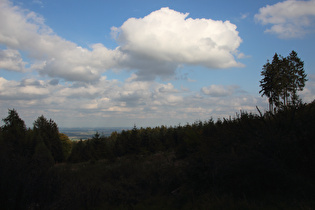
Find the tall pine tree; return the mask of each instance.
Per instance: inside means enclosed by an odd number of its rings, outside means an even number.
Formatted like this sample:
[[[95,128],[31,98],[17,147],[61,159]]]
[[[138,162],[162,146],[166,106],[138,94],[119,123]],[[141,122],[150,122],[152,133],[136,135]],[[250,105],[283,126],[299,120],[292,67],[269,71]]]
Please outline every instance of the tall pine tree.
[[[64,155],[62,149],[62,145],[61,141],[59,137],[59,130],[57,125],[54,121],[50,119],[49,121],[42,115],[34,122],[34,126],[33,131],[34,129],[34,135],[37,141],[43,141],[46,146],[51,153],[51,154],[56,162],[62,162],[64,159]]]
[[[269,101],[269,109],[272,113],[276,109],[290,105],[294,106],[302,102],[297,95],[297,91],[303,90],[306,80],[307,82],[306,75],[304,71],[304,62],[298,57],[296,52],[292,51],[289,56],[285,57],[279,56],[276,52],[271,63],[267,59],[267,63],[263,66],[261,74],[262,78],[260,82],[261,91],[260,89],[261,96],[266,96]]]
[[[4,140],[11,150],[14,150],[15,153],[20,153],[23,149],[24,144],[27,130],[24,122],[19,116],[16,110],[14,109],[11,110],[9,109],[7,117],[3,119],[4,124],[1,129],[2,134]]]

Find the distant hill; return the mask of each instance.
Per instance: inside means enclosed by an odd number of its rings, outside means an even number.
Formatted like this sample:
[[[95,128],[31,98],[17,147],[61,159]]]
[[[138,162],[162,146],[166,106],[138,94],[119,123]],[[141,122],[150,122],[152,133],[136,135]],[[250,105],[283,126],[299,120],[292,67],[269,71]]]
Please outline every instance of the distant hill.
[[[59,128],[59,131],[62,133],[66,134],[69,138],[70,140],[74,141],[81,140],[79,139],[85,140],[91,138],[92,138],[92,136],[98,132],[101,136],[107,137],[111,135],[115,131],[119,133],[124,130],[129,130],[132,128],[130,127],[107,127],[97,128],[81,127],[77,127],[75,128]]]

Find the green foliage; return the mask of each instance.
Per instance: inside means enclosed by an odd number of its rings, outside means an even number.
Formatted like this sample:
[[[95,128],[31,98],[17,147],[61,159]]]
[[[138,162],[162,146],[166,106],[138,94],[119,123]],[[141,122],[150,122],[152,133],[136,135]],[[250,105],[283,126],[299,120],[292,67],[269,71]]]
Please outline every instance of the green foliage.
[[[62,147],[63,155],[65,159],[66,160],[67,160],[71,153],[72,146],[72,142],[66,134],[60,133],[59,134],[59,138],[61,142]]]

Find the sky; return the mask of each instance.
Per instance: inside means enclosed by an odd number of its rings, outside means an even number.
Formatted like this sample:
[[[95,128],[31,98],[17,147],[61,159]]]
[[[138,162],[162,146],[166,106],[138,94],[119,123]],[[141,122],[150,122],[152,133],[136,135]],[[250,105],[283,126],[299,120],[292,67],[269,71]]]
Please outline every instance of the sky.
[[[268,109],[268,99],[259,95],[262,66],[277,53],[286,57],[294,49],[303,61],[308,80],[304,89],[299,94],[304,103],[312,102],[315,98],[315,61],[313,49],[315,49],[315,0],[302,1],[290,0],[285,1],[267,0],[254,1],[250,0],[222,0],[218,1],[204,0],[92,0],[0,0],[0,118],[5,118],[8,114],[8,109],[16,109],[28,127],[32,127],[35,120],[42,115],[48,119],[52,119],[61,127],[139,127],[174,126],[220,118],[233,117],[241,111],[257,113],[256,105],[262,112]]]

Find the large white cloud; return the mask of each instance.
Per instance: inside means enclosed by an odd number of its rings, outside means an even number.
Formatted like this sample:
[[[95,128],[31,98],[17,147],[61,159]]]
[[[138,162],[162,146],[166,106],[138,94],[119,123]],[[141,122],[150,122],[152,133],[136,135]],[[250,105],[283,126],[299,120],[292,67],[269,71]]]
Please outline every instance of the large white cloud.
[[[17,50],[23,51],[33,62],[32,68],[36,69],[42,74],[48,75],[52,77],[59,77],[71,81],[84,81],[88,82],[97,80],[100,78],[100,74],[115,65],[117,59],[119,61],[120,52],[115,50],[110,50],[101,44],[93,44],[90,49],[83,48],[72,42],[64,39],[53,33],[52,29],[45,25],[44,18],[36,14],[36,13],[24,10],[17,6],[13,6],[8,0],[0,0],[0,43],[6,47],[17,56],[18,54]],[[9,70],[14,70],[18,67],[7,64],[0,67]]]
[[[113,50],[107,48],[101,43],[93,44],[88,48],[84,48],[55,34],[51,28],[46,25],[43,17],[35,13],[13,5],[9,0],[0,0],[0,44],[5,47],[0,68],[8,70],[23,71],[24,65],[28,62],[30,69],[37,70],[40,74],[64,79],[70,81],[94,82],[100,79],[101,74],[110,69],[122,69],[135,70],[139,80],[152,80],[158,76],[164,78],[174,75],[177,68],[182,64],[195,65],[200,65],[210,68],[226,68],[243,66],[233,58],[239,53],[237,49],[242,41],[235,26],[228,21],[216,21],[209,19],[196,19],[188,18],[188,13],[184,14],[165,7],[139,19],[130,18],[119,28],[113,27],[112,32],[120,46]],[[22,61],[20,54],[27,58],[27,62]],[[10,51],[12,56],[7,55]]]
[[[281,38],[295,38],[304,36],[312,26],[314,22],[315,14],[315,0],[306,1],[288,0],[272,5],[267,5],[266,7],[260,8],[259,13],[255,15],[255,19],[265,25],[269,24],[273,25],[265,31],[271,33],[277,34]]]
[[[209,19],[197,19],[187,18],[189,14],[185,14],[166,8],[162,8],[142,18],[129,18],[120,28],[112,27],[112,33],[120,45],[120,50],[126,53],[131,57],[127,65],[138,63],[138,69],[140,69],[140,74],[145,74],[145,71],[149,71],[152,74],[163,75],[172,74],[175,68],[180,64],[201,65],[210,68],[220,68],[239,67],[243,65],[234,60],[234,56],[237,52],[237,49],[242,41],[238,34],[236,26],[228,21],[217,21]],[[157,62],[162,64],[158,68],[154,68]],[[141,64],[146,67],[141,69]]]

